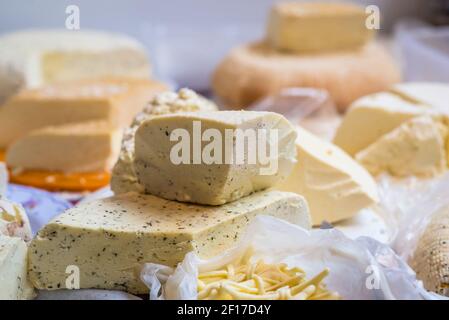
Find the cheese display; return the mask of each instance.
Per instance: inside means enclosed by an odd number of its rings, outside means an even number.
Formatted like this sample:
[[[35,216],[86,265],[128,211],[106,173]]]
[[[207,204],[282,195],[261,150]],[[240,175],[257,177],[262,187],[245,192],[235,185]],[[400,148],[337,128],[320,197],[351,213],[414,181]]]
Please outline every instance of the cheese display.
[[[34,297],[34,289],[27,279],[27,246],[24,241],[17,237],[9,237],[0,234],[0,300],[19,300],[30,299]]]
[[[448,84],[430,83],[403,83],[392,88],[388,91],[364,97],[356,101],[347,112],[334,138],[334,143],[356,158],[376,175],[382,172],[388,172],[393,175],[402,176],[412,175],[421,176],[434,176],[443,171],[447,166],[447,134],[449,123],[449,111],[443,100],[449,101],[449,88]]]
[[[0,148],[4,149],[17,139],[34,130],[45,127],[85,121],[106,121],[115,126],[120,127],[128,126],[134,117],[156,93],[166,90],[166,86],[156,81],[116,78],[104,78],[93,80],[82,80],[46,86],[30,90],[25,90],[11,98],[0,109]]]
[[[48,126],[31,132],[30,134],[16,140],[8,149],[6,155],[6,162],[11,169],[16,170],[41,170],[65,172],[90,172],[110,170],[117,158],[119,152],[121,137],[121,130],[113,127],[106,122],[86,122],[56,126]]]
[[[134,158],[134,139],[135,133],[141,123],[150,118],[159,115],[182,112],[209,111],[214,111],[218,110],[217,106],[213,103],[197,94],[193,91],[185,88],[176,93],[167,91],[156,95],[149,104],[147,104],[143,110],[136,115],[130,127],[126,128],[124,132],[120,154],[118,160],[113,169],[113,174],[111,180],[111,187],[115,194],[118,194],[130,191],[142,192],[145,188],[138,182],[133,164]]]
[[[150,74],[150,65],[143,46],[135,40],[127,36],[110,33],[94,31],[41,30],[24,30],[0,36],[0,103],[21,89],[32,88],[56,82],[95,78],[107,76],[115,76],[135,78],[148,78]]]
[[[418,245],[410,262],[412,267],[415,271],[418,279],[422,280],[426,289],[442,295],[449,296],[449,249],[448,245],[449,241],[449,211],[446,206],[434,215],[419,240]]]
[[[334,300],[341,299],[337,292],[329,291],[322,282],[325,277],[329,274],[329,269],[325,269],[312,278],[307,280],[305,271],[297,267],[289,268],[287,264],[280,263],[276,264],[265,263],[264,261],[251,262],[251,250],[247,251],[243,258],[228,264],[222,269],[199,273],[198,278],[198,300]]]
[[[356,154],[355,158],[373,175],[377,175],[383,172],[387,172],[394,176],[404,176],[411,175],[429,177],[435,176],[444,172],[447,168],[447,157],[446,144],[448,137],[448,130],[443,124],[433,120],[431,117],[417,117],[407,121],[392,131],[384,135],[365,149]]]
[[[145,263],[151,262],[174,266],[183,259],[187,252],[193,251],[203,258],[209,258],[230,247],[239,239],[247,224],[257,215],[268,215],[275,216],[306,228],[310,227],[310,219],[306,202],[304,198],[295,194],[276,191],[262,191],[222,206],[205,206],[168,201],[151,195],[144,195],[132,192],[83,204],[68,210],[45,226],[31,243],[30,251],[29,276],[35,288],[53,290],[65,287],[66,268],[71,265],[78,266],[80,273],[80,288],[97,288],[122,290],[133,293],[146,293],[147,289],[139,279],[140,268]]]
[[[283,50],[301,53],[308,52],[316,52],[330,50],[345,50],[356,49],[362,46],[372,38],[374,32],[366,27],[367,14],[365,12],[364,8],[348,3],[314,3],[287,2],[274,5],[271,11],[267,31],[267,40],[270,45],[279,50]]]
[[[293,126],[280,114],[268,112],[236,111],[206,112],[197,112],[170,114],[154,117],[143,122],[136,133],[134,166],[139,183],[143,185],[146,193],[156,195],[166,199],[212,205],[219,205],[236,200],[253,192],[272,187],[278,182],[286,179],[294,165],[296,152],[294,145],[296,134]]]
[[[374,204],[378,201],[377,187],[375,181],[367,171],[342,150],[334,145],[320,139],[302,128],[297,127],[298,137],[296,142],[298,161],[287,181],[278,185],[277,189],[301,194],[307,199],[310,209],[313,225],[320,225],[323,221],[336,222],[351,217],[362,209]]]
[[[268,23],[266,40],[245,44],[231,50],[217,67],[212,78],[212,87],[215,94],[227,108],[238,109],[248,107],[259,100],[279,93],[282,89],[298,87],[323,89],[327,91],[340,111],[345,111],[352,102],[363,96],[385,90],[400,81],[400,72],[392,58],[382,44],[371,40],[374,32],[365,27],[365,12],[361,8],[351,4],[339,3],[324,3],[282,2],[274,5]]]

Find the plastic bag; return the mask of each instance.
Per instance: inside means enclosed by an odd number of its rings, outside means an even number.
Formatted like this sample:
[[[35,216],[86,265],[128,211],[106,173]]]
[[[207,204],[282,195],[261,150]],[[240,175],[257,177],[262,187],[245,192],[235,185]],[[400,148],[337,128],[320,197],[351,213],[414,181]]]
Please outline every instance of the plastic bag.
[[[251,246],[254,251],[253,260],[262,259],[268,263],[286,263],[290,267],[297,266],[305,270],[308,278],[312,277],[328,266],[330,273],[324,282],[330,290],[336,291],[345,299],[432,299],[438,296],[426,292],[408,265],[387,246],[367,237],[362,237],[352,241],[336,229],[321,229],[308,231],[290,223],[269,216],[259,216],[251,223],[240,242],[234,247],[209,260],[201,260],[192,252],[187,254],[183,262],[175,269],[155,264],[147,264],[142,268],[141,279],[150,289],[150,299],[196,299],[198,271],[203,272],[217,269],[241,257]]]
[[[449,206],[449,173],[436,178],[424,180],[414,177],[398,180],[386,175],[379,179],[379,184],[380,202],[376,210],[384,219],[389,227],[390,239],[390,244],[397,254],[407,261],[411,258],[416,248],[418,241],[434,214],[438,212],[441,208]]]

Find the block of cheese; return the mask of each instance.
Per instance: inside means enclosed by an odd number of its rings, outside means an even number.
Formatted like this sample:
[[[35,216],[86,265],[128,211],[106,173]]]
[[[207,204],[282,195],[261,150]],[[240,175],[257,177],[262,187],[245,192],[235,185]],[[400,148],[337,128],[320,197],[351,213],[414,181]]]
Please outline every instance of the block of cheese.
[[[135,40],[127,36],[110,33],[91,31],[37,30],[25,30],[0,36],[0,102],[24,88],[32,88],[56,82],[95,78],[107,76],[121,76],[136,78],[148,78],[150,74],[150,65],[143,46]]]
[[[22,205],[8,200],[4,198],[0,198],[0,235],[4,235],[12,237],[18,237],[27,242],[32,240],[32,236],[31,225],[28,217],[25,210]]]
[[[0,234],[0,300],[18,300],[31,299],[34,295],[34,290],[27,278],[27,246],[24,241],[17,237],[9,237]]]
[[[93,80],[82,80],[45,86],[37,89],[25,90],[10,99],[0,109],[0,148],[4,149],[15,140],[34,130],[47,126],[95,120],[101,120],[106,121],[115,126],[128,126],[135,114],[142,109],[155,93],[165,90],[165,86],[160,83],[149,80],[139,79],[105,78]]]
[[[267,33],[267,41],[274,49],[303,53],[336,50],[349,50],[359,48],[369,41],[373,36],[374,32],[366,27],[366,20],[368,16],[365,12],[364,8],[353,4],[345,3],[313,3],[285,2],[274,5],[270,14]]]
[[[214,111],[218,110],[217,106],[212,102],[195,93],[194,91],[183,88],[177,93],[169,91],[157,94],[145,107],[142,111],[137,114],[129,127],[125,129],[119,158],[113,169],[111,181],[111,187],[115,194],[118,194],[131,191],[144,192],[144,187],[138,183],[133,164],[134,158],[134,138],[136,130],[142,122],[154,116],[173,113],[183,112],[206,111]]]
[[[386,134],[365,149],[357,153],[355,158],[373,175],[377,175],[383,172],[387,172],[394,176],[407,176],[412,175],[416,176],[431,177],[440,174],[447,169],[447,157],[446,144],[448,133],[448,129],[441,123],[427,116],[412,118],[392,131]]]
[[[354,102],[349,109],[336,133],[334,139],[334,143],[353,156],[360,151],[366,148],[382,136],[391,131],[412,118],[423,115],[429,115],[443,122],[447,122],[449,112],[449,108],[447,104],[449,100],[449,85],[438,83],[404,83],[393,86],[389,91],[366,96]]]
[[[79,205],[68,210],[45,226],[31,243],[30,250],[29,277],[36,288],[51,290],[66,287],[66,268],[71,265],[78,266],[80,273],[80,287],[122,290],[137,294],[144,294],[149,291],[139,279],[140,269],[144,263],[157,263],[175,267],[188,252],[195,251],[201,258],[209,259],[235,244],[250,221],[258,215],[271,215],[306,228],[310,228],[310,219],[305,199],[295,194],[276,191],[262,191],[228,204],[219,207],[188,204],[165,200],[151,195],[145,195],[132,192]]]
[[[298,134],[296,145],[298,152],[298,161],[287,181],[278,185],[276,189],[284,191],[295,192],[304,196],[309,204],[313,225],[320,225],[323,221],[336,222],[348,218],[378,201],[377,186],[375,181],[365,169],[341,149],[330,143],[320,139],[302,128],[298,127]]]
[[[396,128],[405,122],[415,117],[423,115],[437,115],[437,112],[428,106],[420,104],[416,104],[404,99],[397,95],[386,92],[367,96],[356,101],[349,109],[336,133],[334,139],[334,143],[348,153],[353,156],[358,152],[366,148],[382,136]]]
[[[156,195],[166,199],[212,205],[219,205],[236,200],[253,192],[271,187],[288,176],[296,161],[295,139],[297,134],[293,126],[280,114],[269,112],[243,111],[231,111],[209,112],[194,112],[163,115],[146,120],[139,126],[135,136],[135,156],[134,163],[137,179],[144,187],[146,193]],[[177,129],[184,130],[181,134]]]
[[[37,170],[42,170],[62,172],[90,172],[110,170],[117,159],[120,148],[121,134],[122,130],[112,127],[109,123],[102,121],[93,121],[46,127],[31,132],[27,135],[17,140],[7,149],[6,156],[6,162],[10,168],[14,169]]]

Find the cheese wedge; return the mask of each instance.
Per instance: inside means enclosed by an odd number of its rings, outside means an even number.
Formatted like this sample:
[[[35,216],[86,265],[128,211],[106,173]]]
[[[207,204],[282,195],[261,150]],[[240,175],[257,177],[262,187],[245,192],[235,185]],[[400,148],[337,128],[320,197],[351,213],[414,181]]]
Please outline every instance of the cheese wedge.
[[[165,86],[157,82],[146,80],[109,78],[93,80],[83,80],[42,87],[38,89],[26,90],[8,100],[8,102],[0,108],[0,148],[4,149],[13,142],[31,131],[45,127],[87,121],[105,121],[114,126],[121,127],[128,126],[135,114],[140,111],[155,93],[165,90]]]
[[[136,294],[144,294],[148,292],[147,288],[139,279],[140,269],[144,263],[156,263],[175,267],[188,252],[195,251],[201,258],[208,259],[233,246],[252,219],[258,215],[271,215],[288,221],[306,228],[310,228],[310,219],[306,202],[302,197],[295,194],[276,191],[263,191],[219,207],[186,204],[162,199],[154,196],[135,193],[128,193],[79,205],[67,211],[52,221],[40,231],[30,246],[29,276],[33,284],[40,289],[52,290],[66,287],[66,270],[68,266],[77,266],[79,271],[80,288],[95,288],[121,290]]]
[[[148,78],[150,74],[150,65],[143,46],[133,39],[127,36],[110,33],[91,31],[42,30],[25,30],[4,35],[0,37],[0,103],[10,96],[22,89],[36,87],[56,82],[95,78],[107,76],[121,76],[136,78]]]
[[[368,16],[365,12],[364,8],[351,4],[345,3],[313,3],[285,2],[274,5],[269,18],[267,33],[267,41],[274,49],[303,53],[336,50],[349,50],[356,49],[362,46],[372,38],[374,34],[373,30],[367,28],[365,22]]]
[[[373,143],[382,136],[391,131],[412,118],[424,115],[428,115],[440,121],[447,122],[449,112],[449,108],[447,104],[449,100],[449,85],[436,83],[404,83],[392,87],[389,91],[366,96],[354,102],[349,109],[335,135],[334,139],[334,143],[353,156]]]
[[[7,149],[6,160],[8,166],[14,170],[43,170],[61,172],[94,172],[98,171],[102,172],[111,169],[118,156],[121,138],[121,129],[113,128],[108,122],[85,122],[55,126],[49,126],[33,131],[29,134],[17,140]]]
[[[372,175],[377,175],[383,172],[387,172],[394,176],[407,176],[412,175],[416,176],[431,177],[440,174],[447,169],[447,153],[445,147],[448,133],[448,129],[441,123],[435,121],[430,117],[416,117],[404,123],[397,128],[381,137],[367,148],[357,153],[356,158]]]
[[[141,123],[150,118],[159,115],[183,112],[208,111],[215,111],[219,109],[213,102],[206,99],[191,90],[183,88],[178,93],[172,92],[165,92],[157,94],[153,99],[142,111],[137,114],[129,127],[125,129],[119,158],[113,169],[111,181],[111,188],[115,194],[125,193],[130,191],[143,192],[144,188],[137,180],[133,164],[134,158],[134,139],[135,133]]]
[[[135,136],[135,156],[134,163],[137,179],[144,187],[146,193],[156,195],[166,199],[212,205],[219,205],[236,200],[253,192],[271,187],[288,176],[296,161],[296,152],[294,144],[296,136],[294,128],[284,117],[277,113],[248,111],[221,111],[219,112],[192,112],[158,116],[145,121],[139,127]]]
[[[376,182],[366,170],[341,149],[332,144],[320,139],[302,128],[298,127],[298,137],[296,141],[298,156],[298,161],[287,181],[278,185],[276,189],[284,191],[294,192],[303,195],[309,204],[313,225],[320,225],[323,221],[336,222],[351,217],[362,209],[378,202],[378,198]]]
[[[28,217],[25,210],[21,204],[15,203],[4,198],[0,198],[0,235],[4,235],[12,237],[18,237],[27,242],[32,240],[32,236],[31,225]]]
[[[412,118],[423,115],[437,115],[438,113],[430,107],[425,105],[417,104],[411,102],[391,93],[380,93],[364,97],[356,101],[349,109],[336,133],[334,139],[334,143],[348,153],[353,156],[360,151],[366,148],[382,136],[391,131]]]
[[[34,290],[27,278],[27,246],[24,241],[19,238],[5,236],[0,234],[0,300],[19,300],[30,299],[34,297]]]

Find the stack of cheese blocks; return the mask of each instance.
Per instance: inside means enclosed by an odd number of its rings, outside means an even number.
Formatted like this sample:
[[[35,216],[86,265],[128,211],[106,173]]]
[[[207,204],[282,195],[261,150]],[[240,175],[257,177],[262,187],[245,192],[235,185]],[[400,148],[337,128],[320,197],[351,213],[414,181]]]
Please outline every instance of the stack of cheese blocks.
[[[183,89],[178,94],[171,92],[157,95],[148,107],[138,115],[124,137],[120,158],[113,171],[112,189],[116,192],[115,196],[80,205],[65,212],[43,228],[32,242],[30,247],[29,276],[34,286],[39,289],[52,290],[66,288],[67,266],[76,266],[80,270],[80,288],[96,288],[121,290],[137,294],[144,294],[149,291],[139,279],[142,264],[150,262],[173,266],[182,261],[186,253],[193,251],[202,258],[210,258],[222,252],[237,242],[248,224],[258,215],[271,215],[306,228],[310,228],[310,218],[307,204],[304,198],[297,194],[269,189],[289,174],[295,163],[295,144],[296,132],[289,122],[279,114],[265,112],[215,111],[216,107],[193,92]],[[173,164],[169,152],[177,142],[170,140],[171,133],[180,127],[193,134],[195,121],[201,122],[202,130],[215,129],[224,137],[226,129],[277,129],[279,150],[276,160],[279,166],[272,175],[261,175],[259,169],[263,166],[259,162],[252,164],[245,160],[245,164]],[[254,149],[252,145],[250,150],[244,154],[246,160]]]
[[[122,128],[127,127],[135,114],[158,92],[166,90],[165,86],[150,79],[150,66],[143,47],[136,40],[120,35],[90,31],[76,32],[47,30],[17,32],[0,37],[0,100],[3,104],[0,109],[0,149],[4,152],[7,164],[12,171],[11,181],[52,190],[58,189],[76,191],[93,190],[108,184],[110,176],[109,172],[119,153]]]
[[[270,13],[265,40],[236,48],[220,63],[213,77],[213,88],[216,95],[230,108],[247,107],[261,98],[279,93],[281,89],[292,87],[306,87],[321,88],[327,90],[340,110],[345,110],[350,103],[361,96],[383,90],[400,80],[399,70],[382,46],[372,41],[375,30],[368,24],[371,20],[364,8],[350,3],[320,2],[297,2],[276,3]]]

